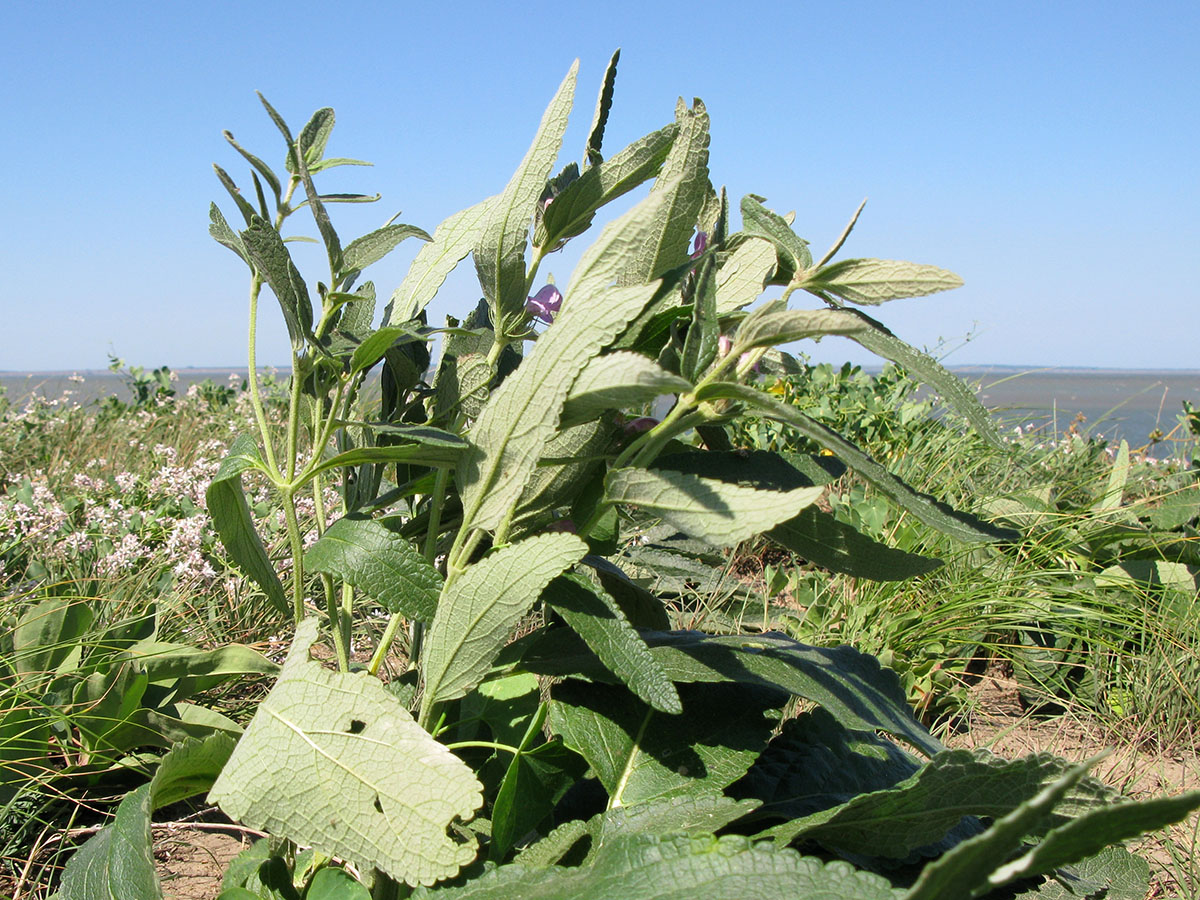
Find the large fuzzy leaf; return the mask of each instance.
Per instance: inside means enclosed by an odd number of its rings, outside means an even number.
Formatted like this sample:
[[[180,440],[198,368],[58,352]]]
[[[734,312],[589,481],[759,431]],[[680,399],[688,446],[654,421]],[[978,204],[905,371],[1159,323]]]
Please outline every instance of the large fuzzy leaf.
[[[460,471],[464,511],[464,527],[491,529],[500,525],[520,497],[549,437],[554,433],[571,386],[590,359],[599,354],[642,309],[656,291],[656,284],[609,288],[627,251],[645,240],[663,203],[662,194],[654,194],[608,226],[579,262],[556,322],[540,336],[533,350],[495,392],[470,433],[475,449],[468,454]]]
[[[798,237],[791,228],[790,220],[763,206],[764,198],[751,194],[743,197],[740,205],[746,232],[769,241],[774,246],[778,259],[778,267],[774,280],[781,283],[812,266],[813,260],[806,241]]]
[[[892,260],[866,259],[848,259],[825,267],[805,284],[806,289],[833,294],[844,300],[858,304],[877,305],[890,300],[923,296],[959,287],[963,284],[962,278],[953,273],[935,266]]]
[[[664,469],[654,470],[624,468],[611,471],[606,478],[606,497],[614,503],[631,505],[656,515],[685,533],[717,546],[731,546],[769,529],[793,517],[804,507],[816,501],[824,489],[817,487],[805,487],[787,491],[765,491]]]
[[[931,497],[915,491],[850,442],[828,427],[812,419],[793,407],[765,393],[743,385],[723,383],[699,390],[696,395],[702,400],[724,398],[737,400],[762,410],[771,418],[793,427],[800,433],[835,453],[838,457],[900,506],[931,527],[963,541],[1014,541],[1020,536],[1016,532],[992,525],[966,513],[955,510]]]
[[[586,230],[600,207],[625,194],[658,173],[679,130],[677,125],[671,125],[635,141],[610,159],[587,170],[558,195],[547,208],[535,238],[535,244],[542,246],[574,237]]]
[[[263,466],[257,445],[250,435],[240,435],[233,443],[206,491],[206,505],[222,543],[234,563],[262,589],[267,598],[277,609],[287,614],[292,611],[281,583],[255,528],[242,486],[241,475],[246,470]]]
[[[526,296],[525,250],[536,203],[544,189],[554,163],[558,156],[572,106],[578,66],[577,60],[571,67],[543,116],[539,129],[526,155],[497,201],[493,204],[475,250],[475,263],[480,282],[493,314],[498,330],[514,325],[523,313]]]
[[[248,228],[240,234],[242,245],[256,271],[267,283],[279,302],[293,349],[298,351],[304,347],[313,325],[312,307],[306,283],[293,262],[285,244],[271,224],[255,215]]]
[[[329,671],[308,657],[317,636],[317,620],[308,618],[299,627],[279,680],[262,703],[209,796],[228,815],[255,828],[313,846],[318,852],[347,859],[363,869],[374,867],[413,885],[450,877],[475,857],[476,847],[446,833],[456,818],[469,819],[482,802],[481,788],[470,769],[414,722],[405,707],[375,679]]]
[[[387,608],[390,612],[427,622],[433,619],[443,579],[409,541],[370,518],[359,515],[349,515],[332,524],[304,556],[306,569],[338,576]]]
[[[774,722],[763,713],[782,704],[787,696],[775,691],[736,685],[685,686],[679,693],[683,703],[682,715],[666,716],[635,700],[625,689],[569,680],[553,687],[550,714],[551,729],[586,759],[609,794],[609,806],[628,806],[660,797],[718,793],[744,775],[767,744]]]
[[[679,714],[682,710],[677,690],[656,662],[642,638],[629,622],[616,602],[606,591],[581,576],[569,575],[554,580],[542,597],[589,646],[602,662],[640,698],[658,711],[669,714]]]
[[[491,207],[499,198],[491,197],[447,218],[435,229],[432,240],[419,250],[404,279],[391,296],[383,326],[398,325],[416,318],[436,294],[448,275],[476,244],[488,219]]]
[[[410,237],[418,237],[427,242],[433,239],[424,231],[414,226],[403,224],[391,224],[359,237],[346,246],[342,253],[342,265],[347,272],[360,271],[385,257],[404,240]]]
[[[655,362],[640,354],[621,350],[593,358],[579,374],[571,388],[562,411],[563,425],[580,423],[611,409],[623,409],[651,402],[659,395],[677,393],[690,390],[692,386],[687,380],[665,370]]]
[[[581,898],[620,898],[624,900],[794,900],[798,898],[837,898],[841,900],[896,900],[889,882],[872,873],[858,872],[844,862],[827,862],[755,844],[740,836],[683,835],[665,836],[634,834],[608,843],[587,866],[570,868],[550,867],[527,868],[519,863],[501,867],[462,886],[413,895],[420,900],[513,900],[577,900]]]
[[[458,578],[448,582],[443,590],[425,645],[423,672],[425,681],[422,716],[436,703],[460,697],[482,680],[494,658],[549,582],[587,554],[587,545],[573,534],[557,533],[537,536],[500,549],[471,566]]]
[[[842,335],[852,335],[857,332],[867,330],[868,326],[854,315],[852,311],[822,309],[816,310],[788,309],[779,301],[773,301],[752,311],[739,326],[732,352],[741,353],[757,347],[768,347],[803,339],[835,334]]]
[[[755,236],[739,242],[722,264],[717,273],[716,296],[717,312],[723,316],[750,304],[762,294],[766,281],[774,266],[776,259],[774,246],[767,240]]]
[[[675,112],[679,132],[662,166],[660,174],[651,191],[651,196],[660,194],[665,201],[659,208],[653,229],[622,258],[621,284],[630,284],[650,281],[687,262],[691,238],[709,189],[708,167],[709,117],[702,103],[696,99],[692,109],[687,109],[681,99]]]

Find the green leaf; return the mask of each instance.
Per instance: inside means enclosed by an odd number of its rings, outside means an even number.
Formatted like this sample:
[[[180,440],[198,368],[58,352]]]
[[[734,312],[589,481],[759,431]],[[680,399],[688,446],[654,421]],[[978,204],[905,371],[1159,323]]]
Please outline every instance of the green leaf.
[[[753,302],[762,294],[768,277],[775,266],[776,258],[774,246],[766,239],[751,237],[738,243],[721,264],[717,273],[716,296],[716,306],[718,315],[726,315],[742,308]]]
[[[549,720],[553,731],[586,759],[610,796],[609,807],[628,806],[661,797],[718,794],[744,774],[768,743],[774,722],[764,713],[782,705],[786,696],[778,691],[737,684],[686,685],[679,690],[684,713],[668,716],[634,700],[624,688],[569,680],[553,686]]]
[[[58,897],[62,900],[157,900],[163,896],[154,865],[150,836],[151,786],[148,782],[129,793],[119,804],[113,821],[97,833],[73,854],[63,872]]]
[[[278,665],[251,647],[239,644],[230,644],[210,650],[193,645],[148,641],[143,641],[130,648],[130,654],[145,673],[150,682],[161,682],[180,678],[243,675],[275,675],[279,669]]]
[[[800,509],[816,501],[824,490],[819,487],[808,487],[787,491],[764,491],[668,470],[624,468],[610,471],[606,478],[606,496],[611,502],[634,506],[658,516],[690,536],[702,539],[716,546],[731,546],[769,529],[795,516]]]
[[[266,180],[274,195],[277,207],[281,204],[282,194],[280,181],[278,177],[269,166],[259,158],[242,147],[235,139],[231,131],[225,130],[223,135],[229,144],[250,163],[253,168]]]
[[[248,435],[240,435],[231,445],[228,453],[206,491],[206,505],[222,544],[232,560],[264,593],[272,604],[281,612],[289,615],[292,611],[287,596],[254,526],[241,482],[241,473],[251,468],[264,468],[255,440]]]
[[[674,682],[740,682],[784,690],[820,705],[846,728],[862,731],[878,730],[901,738],[931,756],[945,749],[912,715],[897,675],[892,670],[882,668],[875,658],[847,646],[815,648],[771,632],[750,637],[705,635],[694,632],[643,634],[658,664]],[[525,661],[526,667],[538,672],[543,670]]]
[[[458,464],[466,451],[465,447],[434,441],[419,439],[411,443],[395,445],[361,447],[330,457],[314,468],[311,474],[318,474],[334,469],[360,465],[366,463],[409,463],[426,466],[452,468]]]
[[[240,236],[231,228],[215,203],[210,205],[210,220],[209,233],[216,241],[234,252],[253,270],[254,266]]]
[[[655,284],[612,288],[603,287],[613,273],[614,260],[601,261],[591,257],[595,244],[580,261],[562,309],[553,326],[546,330],[515,372],[500,385],[469,433],[475,449],[466,456],[460,469],[464,512],[464,527],[494,529],[502,523],[521,496],[547,441],[553,435],[570,387],[589,360],[606,347],[649,300],[656,288]],[[659,204],[648,199],[605,229],[597,244],[607,246],[642,232],[642,225],[653,216]],[[576,279],[597,292],[576,292]]]
[[[475,841],[452,838],[446,831],[457,817],[467,821],[482,804],[481,788],[469,768],[414,722],[404,706],[375,679],[329,671],[308,657],[317,636],[317,621],[309,618],[300,624],[279,680],[261,705],[208,797],[233,819],[312,846],[320,853],[345,859],[365,870],[373,866],[414,886],[452,876],[476,856]]]
[[[584,152],[584,165],[592,167],[602,164],[601,148],[607,121],[613,100],[615,82],[620,52],[619,47],[613,54],[606,68]]]
[[[481,681],[487,673],[492,661],[548,583],[587,554],[586,545],[575,535],[559,533],[538,536],[501,548],[470,567],[458,578],[447,582],[426,640],[423,667],[425,690],[422,705],[422,721],[434,704],[462,696]]]
[[[661,194],[663,203],[659,206],[650,233],[621,256],[622,265],[619,284],[643,283],[662,276],[669,271],[688,262],[690,242],[709,187],[708,162],[709,132],[709,117],[703,104],[697,99],[689,111],[680,100],[676,114],[679,133],[662,165],[659,176],[651,190],[651,197]]]
[[[402,224],[391,224],[351,241],[343,250],[342,261],[344,273],[364,270],[369,266],[385,257],[400,243],[410,237],[418,237],[425,241],[432,241],[431,237],[423,230],[414,226]]]
[[[797,236],[792,229],[788,220],[763,205],[764,198],[749,193],[742,200],[740,205],[743,218],[743,227],[746,233],[763,238],[772,244],[777,255],[778,267],[776,275],[772,280],[783,283],[812,266],[813,260],[806,241]]]
[[[716,306],[716,284],[714,272],[715,260],[711,255],[701,261],[695,273],[695,283],[692,320],[688,328],[680,360],[681,376],[690,381],[698,381],[718,356],[720,329]]]
[[[723,398],[737,400],[765,411],[768,417],[792,426],[803,435],[832,451],[843,461],[895,502],[930,527],[963,541],[1014,541],[1020,537],[1017,532],[995,526],[966,513],[955,510],[927,495],[917,492],[894,476],[869,456],[831,429],[805,415],[793,407],[763,392],[747,386],[722,383],[697,391],[698,399],[705,400]]]
[[[312,308],[306,284],[292,260],[285,244],[279,234],[268,222],[255,214],[246,230],[241,233],[241,239],[247,255],[257,272],[267,283],[279,302],[293,348],[297,350],[303,348],[313,325]]]
[[[742,836],[680,835],[663,836],[634,834],[609,842],[588,865],[570,868],[552,867],[527,868],[519,863],[500,867],[461,886],[414,894],[415,900],[523,900],[576,900],[580,898],[617,898],[624,900],[793,900],[797,898],[837,898],[841,900],[896,900],[891,884],[876,874],[856,871],[844,861],[828,862],[752,843]]]
[[[1001,819],[1062,775],[1068,764],[1049,754],[1036,754],[1016,760],[1002,760],[985,751],[954,750],[941,753],[908,779],[887,789],[861,793],[842,803],[792,819],[757,836],[786,844],[801,836],[840,852],[903,858],[915,849],[939,841],[966,816]],[[1056,824],[1111,804],[1115,793],[1092,779],[1079,782],[1064,800],[1070,808],[1057,810],[1049,821]]]
[[[1011,879],[1007,878],[993,880],[995,874],[1004,868],[1004,861],[1021,846],[1026,835],[1035,831],[1053,812],[1054,808],[1086,773],[1090,763],[1085,763],[1070,770],[1005,816],[997,820],[982,834],[962,842],[937,860],[925,866],[915,883],[903,896],[903,900],[941,900],[948,897],[969,899],[978,896]]]
[[[491,859],[501,860],[517,842],[544,821],[567,792],[585,774],[586,762],[557,739],[516,754],[511,761],[493,805]]]
[[[392,613],[399,613],[409,618],[429,622],[433,620],[443,579],[409,541],[369,517],[353,514],[342,518],[332,524],[305,555],[305,569],[339,577],[384,606]]]
[[[370,900],[370,892],[364,885],[341,868],[326,866],[318,871],[313,877],[304,894],[305,900]]]
[[[19,619],[12,633],[12,661],[18,674],[24,678],[52,675],[74,650],[93,622],[94,614],[88,603],[63,599],[49,599],[38,603],[25,611]]]
[[[941,560],[892,548],[865,535],[814,506],[808,506],[793,518],[765,532],[766,537],[816,565],[834,572],[880,581],[906,580],[939,568],[943,564]]]
[[[534,209],[545,187],[553,165],[558,156],[572,105],[578,67],[578,60],[572,66],[545,112],[537,133],[526,155],[497,201],[490,207],[488,219],[475,250],[475,264],[482,288],[491,308],[498,331],[509,333],[525,317],[526,285],[525,252]]]
[[[1092,511],[1097,514],[1110,513],[1120,508],[1122,498],[1128,478],[1130,465],[1129,447],[1127,441],[1121,440],[1117,455],[1113,462],[1108,481],[1104,494],[1093,504]]]
[[[560,193],[546,209],[534,239],[535,246],[550,246],[583,233],[593,220],[595,212],[604,205],[634,189],[658,173],[679,131],[678,125],[672,124],[632,143],[610,159],[602,162],[587,170]]]
[[[604,590],[582,576],[570,574],[554,580],[543,594],[543,599],[587,644],[608,669],[618,676],[634,694],[657,711],[669,714],[677,714],[683,711],[677,690],[656,662],[642,638],[629,622],[614,599]]]
[[[562,413],[562,425],[579,424],[610,410],[627,408],[644,404],[663,394],[679,393],[692,389],[690,382],[661,368],[657,363],[640,354],[627,351],[619,351],[595,357],[585,366],[573,383],[566,399]]]
[[[209,791],[232,753],[236,742],[234,738],[226,734],[216,733],[202,740],[187,739],[174,745],[161,761],[151,781],[151,805],[155,810]]]
[[[476,244],[488,219],[490,207],[500,198],[492,197],[450,216],[437,227],[430,242],[420,248],[404,279],[391,296],[383,325],[388,326],[407,322],[417,318],[437,292],[448,275]]]
[[[351,358],[351,374],[356,374],[370,368],[376,364],[398,340],[404,337],[413,337],[423,340],[422,336],[413,332],[411,328],[400,326],[383,327],[371,333],[355,350]]]
[[[516,522],[524,524],[527,520],[534,529],[544,524],[539,518],[569,504],[578,497],[583,488],[596,477],[612,438],[612,426],[606,422],[594,420],[581,425],[560,430],[547,441],[540,463],[528,482],[517,508]]]
[[[803,339],[833,334],[853,336],[857,332],[865,331],[869,327],[854,316],[851,310],[796,310],[784,308],[780,301],[774,301],[751,312],[738,328],[731,353],[739,354],[756,347],[768,347]]]
[[[248,226],[257,214],[253,207],[242,195],[230,176],[220,167],[214,164],[213,168],[222,185],[234,200]]]
[[[1180,795],[1112,805],[1090,811],[1049,832],[1041,841],[1019,858],[997,868],[989,877],[990,885],[1000,886],[1014,880],[1047,873],[1100,852],[1108,845],[1120,843],[1185,819],[1200,806],[1200,791],[1191,791]]]
[[[802,286],[817,294],[828,293],[850,302],[862,305],[877,305],[890,300],[923,296],[959,287],[963,284],[962,279],[953,273],[935,266],[892,260],[864,259],[848,259],[828,266],[814,273]]]

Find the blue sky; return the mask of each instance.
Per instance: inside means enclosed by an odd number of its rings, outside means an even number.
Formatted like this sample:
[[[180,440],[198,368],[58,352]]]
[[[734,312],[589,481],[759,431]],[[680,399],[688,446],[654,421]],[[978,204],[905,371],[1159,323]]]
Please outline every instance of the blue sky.
[[[623,48],[615,104],[605,144],[609,152],[671,120],[676,96],[703,98],[712,117],[711,177],[735,198],[754,191],[778,211],[796,210],[796,231],[823,250],[865,196],[870,202],[842,256],[872,256],[935,263],[959,272],[967,286],[936,297],[890,303],[877,316],[914,345],[957,347],[946,362],[1148,368],[1200,368],[1200,291],[1195,273],[1200,254],[1200,52],[1200,5],[1088,3],[706,3],[311,3],[10,3],[5,8],[7,47],[0,60],[7,139],[3,197],[0,371],[104,368],[109,351],[143,366],[233,366],[245,360],[246,273],[240,261],[206,235],[208,203],[231,207],[211,171],[215,161],[246,181],[245,167],[220,136],[225,127],[273,164],[281,160],[279,140],[253,93],[260,89],[297,129],[318,106],[333,106],[339,116],[329,153],[372,160],[374,169],[338,169],[326,187],[383,194],[375,206],[334,208],[343,239],[375,228],[393,215],[431,231],[444,217],[501,189],[526,149],[545,106],[573,59],[581,59],[580,88],[562,162],[579,157],[603,68],[614,47]],[[464,311],[479,297],[467,264],[432,309],[435,316]],[[272,309],[260,325],[260,361],[281,364],[288,359],[282,322]],[[402,276],[414,246],[369,272],[385,298]],[[831,360],[871,358],[847,342],[829,338],[812,355]],[[549,267],[563,282],[571,270],[569,256]]]

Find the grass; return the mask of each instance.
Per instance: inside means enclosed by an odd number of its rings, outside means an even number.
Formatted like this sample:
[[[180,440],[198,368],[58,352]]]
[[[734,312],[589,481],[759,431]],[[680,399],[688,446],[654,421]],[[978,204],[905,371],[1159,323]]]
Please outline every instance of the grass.
[[[942,416],[902,373],[890,369],[873,378],[851,368],[809,367],[806,377],[774,388],[855,440],[912,485],[955,505],[1018,527],[1022,540],[1000,548],[967,547],[934,534],[850,477],[835,483],[825,501],[838,518],[895,547],[944,559],[942,568],[908,582],[874,582],[821,572],[779,551],[755,544],[722,561],[704,589],[680,575],[680,626],[716,629],[780,628],[805,641],[821,644],[849,643],[879,656],[899,673],[919,713],[948,736],[996,712],[1000,697],[1012,707],[996,728],[1048,744],[1068,733],[1086,733],[1088,749],[1114,743],[1134,762],[1114,776],[1122,786],[1139,791],[1157,767],[1163,774],[1157,791],[1197,784],[1195,748],[1200,720],[1200,654],[1195,591],[1168,579],[1200,573],[1196,468],[1133,456],[1125,474],[1110,448],[1074,430],[1057,436],[1008,423],[1006,444],[994,448]],[[161,636],[209,647],[237,640],[270,649],[288,625],[227,565],[203,508],[204,488],[230,440],[249,426],[249,414],[238,392],[211,390],[176,399],[151,390],[133,405],[74,406],[65,398],[17,410],[0,406],[0,634],[10,633],[17,614],[48,597],[86,599],[103,625],[157,608]],[[102,821],[110,797],[119,796],[120,772],[86,770],[63,779],[60,755],[0,807],[0,888],[38,898],[71,848],[63,833]],[[1178,896],[1200,897],[1196,818],[1147,844],[1161,884]],[[750,422],[737,437],[742,446],[809,450],[768,424]],[[254,512],[271,548],[280,544],[274,500],[262,489],[254,497]],[[249,710],[254,694],[228,688],[206,700],[235,717]],[[0,714],[42,701],[13,690],[10,678],[0,690]],[[1004,694],[980,693],[988,684],[1004,684]]]

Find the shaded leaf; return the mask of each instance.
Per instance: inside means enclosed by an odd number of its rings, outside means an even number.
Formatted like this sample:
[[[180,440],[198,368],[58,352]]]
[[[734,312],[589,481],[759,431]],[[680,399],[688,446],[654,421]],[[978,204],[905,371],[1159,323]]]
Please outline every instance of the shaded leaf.
[[[661,368],[657,363],[638,353],[619,351],[595,357],[581,371],[572,385],[562,411],[563,425],[577,424],[613,409],[624,409],[653,401],[659,395],[683,392],[692,389],[690,382]]]
[[[834,572],[880,581],[905,580],[935,570],[943,564],[941,560],[892,548],[863,534],[856,529],[814,506],[808,506],[793,518],[765,532],[766,537],[816,565]]]

